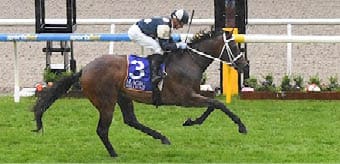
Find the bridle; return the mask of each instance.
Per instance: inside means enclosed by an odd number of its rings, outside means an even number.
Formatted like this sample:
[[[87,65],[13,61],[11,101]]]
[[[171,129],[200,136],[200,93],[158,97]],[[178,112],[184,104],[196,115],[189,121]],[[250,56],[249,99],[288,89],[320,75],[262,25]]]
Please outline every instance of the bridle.
[[[244,55],[241,53],[235,57],[229,45],[229,42],[235,40],[233,36],[228,39],[227,38],[226,33],[223,33],[223,38],[224,44],[222,49],[221,50],[219,57],[217,58],[203,52],[196,49],[192,48],[188,46],[187,48],[196,54],[203,56],[207,58],[212,59],[215,61],[221,62],[230,65],[235,65],[235,62]],[[224,52],[225,51],[226,51],[230,62],[228,62],[221,60],[222,55]]]

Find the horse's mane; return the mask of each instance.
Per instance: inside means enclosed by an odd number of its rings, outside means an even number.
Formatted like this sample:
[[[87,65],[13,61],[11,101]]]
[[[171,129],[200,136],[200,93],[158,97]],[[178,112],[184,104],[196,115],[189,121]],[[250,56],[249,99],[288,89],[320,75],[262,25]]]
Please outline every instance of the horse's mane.
[[[213,30],[211,31],[200,30],[199,32],[195,34],[191,40],[191,43],[194,44],[207,39],[213,38],[219,35],[220,33],[221,32],[217,32]]]

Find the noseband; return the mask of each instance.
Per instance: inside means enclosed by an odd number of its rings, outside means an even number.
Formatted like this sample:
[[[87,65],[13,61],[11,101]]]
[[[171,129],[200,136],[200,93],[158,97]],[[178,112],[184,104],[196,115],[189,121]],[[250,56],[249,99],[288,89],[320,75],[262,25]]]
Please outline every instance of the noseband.
[[[241,53],[235,57],[229,45],[229,42],[235,40],[233,36],[228,39],[227,38],[226,33],[223,33],[223,37],[224,45],[222,49],[221,50],[220,54],[218,58],[216,58],[210,55],[200,51],[192,48],[188,46],[187,48],[193,52],[199,55],[203,56],[207,58],[214,59],[212,60],[217,61],[230,65],[234,65],[237,60],[243,56],[243,53]],[[229,61],[231,62],[228,62],[221,60],[222,55],[224,52],[225,51],[226,51],[228,55]]]
[[[232,64],[236,62],[234,61],[236,61],[241,57],[243,56],[243,53],[241,53],[235,57],[234,56],[230,47],[229,44],[230,41],[234,41],[235,40],[233,36],[231,36],[228,40],[226,37],[226,33],[223,33],[223,39],[225,44],[224,45],[222,49],[220,54],[219,59],[221,58],[224,51],[226,50],[228,55],[229,61],[231,61]]]

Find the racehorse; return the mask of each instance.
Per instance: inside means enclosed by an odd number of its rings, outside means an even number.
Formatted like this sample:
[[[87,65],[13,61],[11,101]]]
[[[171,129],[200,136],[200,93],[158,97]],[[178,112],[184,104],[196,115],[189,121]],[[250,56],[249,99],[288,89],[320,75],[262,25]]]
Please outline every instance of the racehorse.
[[[43,128],[42,118],[43,114],[53,103],[56,100],[68,91],[76,82],[80,81],[83,93],[97,109],[100,115],[96,131],[111,157],[116,157],[117,155],[108,137],[109,128],[111,124],[116,103],[120,106],[123,117],[124,123],[149,135],[155,139],[160,139],[162,144],[170,144],[168,138],[160,133],[140,123],[135,116],[134,109],[133,100],[139,102],[150,104],[152,103],[152,93],[145,91],[138,91],[125,88],[123,83],[127,75],[127,55],[106,55],[97,58],[88,64],[80,71],[58,81],[38,98],[34,107],[33,107],[37,128],[34,132],[38,132]],[[231,33],[222,31],[218,32],[201,33],[188,44],[189,48],[183,51],[169,52],[165,62],[167,75],[163,81],[163,87],[161,93],[161,97],[163,105],[174,105],[190,107],[208,107],[201,117],[194,120],[189,119],[182,125],[189,126],[202,123],[214,109],[219,109],[225,113],[238,127],[239,133],[247,133],[246,128],[239,117],[228,109],[223,103],[215,99],[200,95],[200,83],[203,73],[214,60],[228,61],[240,67],[246,66],[246,62],[235,41],[234,41]]]

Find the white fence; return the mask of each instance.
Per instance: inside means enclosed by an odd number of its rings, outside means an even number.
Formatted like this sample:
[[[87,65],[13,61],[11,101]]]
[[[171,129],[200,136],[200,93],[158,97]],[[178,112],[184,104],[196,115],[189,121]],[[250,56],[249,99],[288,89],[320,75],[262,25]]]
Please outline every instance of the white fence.
[[[290,75],[292,71],[292,43],[309,42],[323,42],[340,43],[340,36],[292,36],[292,25],[340,25],[340,19],[248,19],[248,25],[287,25],[287,35],[238,35],[234,37],[239,40],[246,42],[276,42],[287,43],[287,74]],[[77,24],[84,25],[110,25],[111,28],[110,33],[115,33],[115,25],[127,25],[135,23],[139,19],[77,19]],[[35,25],[35,19],[0,19],[0,26],[13,25]],[[193,19],[193,25],[214,25],[214,19]],[[19,102],[19,88],[18,73],[18,69],[15,73],[15,77],[14,98],[16,102]],[[63,19],[47,19],[45,23],[51,23],[56,24],[61,23],[65,24],[67,20]],[[110,42],[109,53],[112,54],[113,50],[113,42]],[[16,44],[14,44],[15,48],[16,52]],[[15,68],[17,69],[17,65]]]
[[[287,43],[287,53],[286,57],[287,59],[286,72],[287,76],[292,74],[292,43],[312,42],[317,43],[332,43],[339,42],[339,36],[332,36],[331,34],[327,36],[292,36],[292,25],[340,25],[340,19],[249,19],[248,22],[249,25],[287,25],[287,36],[261,35],[249,35],[243,38],[244,41],[248,40],[248,42],[264,42],[271,43],[276,42]]]

